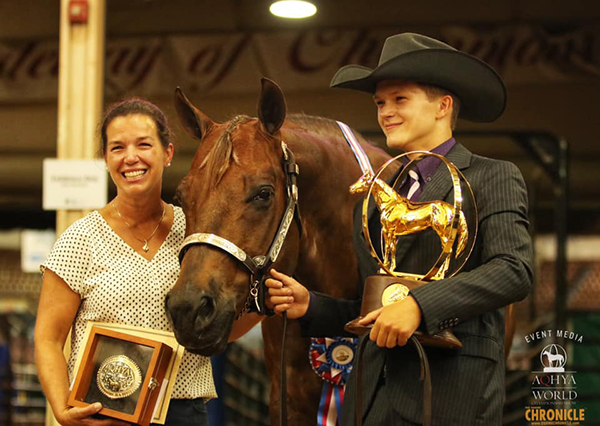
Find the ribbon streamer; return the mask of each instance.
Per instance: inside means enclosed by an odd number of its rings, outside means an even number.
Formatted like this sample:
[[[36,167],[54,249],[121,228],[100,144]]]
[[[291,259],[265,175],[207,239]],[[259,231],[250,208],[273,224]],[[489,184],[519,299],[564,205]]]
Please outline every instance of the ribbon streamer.
[[[318,413],[317,426],[334,426],[338,425],[338,419],[344,397],[345,385],[348,379],[352,367],[358,340],[357,338],[347,338],[338,337],[334,338],[312,338],[309,352],[309,356],[312,368],[324,381]]]
[[[342,132],[347,142],[351,148],[358,162],[363,174],[369,174],[374,177],[374,171],[366,154],[360,145],[350,127],[344,123],[339,121],[336,121]]]

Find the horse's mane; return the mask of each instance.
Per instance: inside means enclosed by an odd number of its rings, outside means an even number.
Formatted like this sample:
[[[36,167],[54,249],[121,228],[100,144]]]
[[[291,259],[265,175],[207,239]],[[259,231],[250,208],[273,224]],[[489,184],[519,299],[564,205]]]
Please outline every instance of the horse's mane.
[[[336,121],[329,118],[318,116],[314,116],[301,113],[297,113],[291,114],[286,117],[294,124],[304,127],[313,134],[321,136],[327,136],[341,138],[342,134],[340,129]],[[360,142],[367,142],[356,130],[355,134]]]
[[[229,123],[226,129],[216,142],[209,153],[201,164],[199,168],[208,167],[211,179],[210,186],[214,187],[218,184],[228,168],[230,164],[230,158],[237,162],[238,161],[233,152],[233,144],[232,135],[239,125],[252,121],[254,118],[244,115],[237,115]]]
[[[233,140],[232,136],[238,126],[257,119],[256,118],[244,115],[238,115],[229,121],[226,129],[216,142],[209,153],[200,165],[200,168],[208,167],[211,181],[210,186],[214,187],[219,183],[233,159],[234,163],[238,161],[233,150]],[[318,116],[313,116],[301,113],[296,113],[286,116],[289,121],[316,136],[325,136],[339,138],[343,137],[339,127],[335,120]],[[359,141],[370,143],[363,138],[360,134],[355,133]]]

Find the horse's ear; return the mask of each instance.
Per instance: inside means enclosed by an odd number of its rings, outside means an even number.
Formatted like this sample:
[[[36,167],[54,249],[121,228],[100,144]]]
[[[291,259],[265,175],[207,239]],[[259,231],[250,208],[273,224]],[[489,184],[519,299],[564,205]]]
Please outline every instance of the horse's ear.
[[[205,135],[214,124],[214,122],[207,116],[195,107],[191,103],[179,87],[176,87],[174,98],[175,107],[181,123],[188,134],[199,140]]]
[[[261,124],[266,132],[272,135],[276,133],[282,126],[286,116],[286,103],[283,93],[278,85],[270,79],[262,78],[261,81],[262,87],[258,107],[258,116]]]

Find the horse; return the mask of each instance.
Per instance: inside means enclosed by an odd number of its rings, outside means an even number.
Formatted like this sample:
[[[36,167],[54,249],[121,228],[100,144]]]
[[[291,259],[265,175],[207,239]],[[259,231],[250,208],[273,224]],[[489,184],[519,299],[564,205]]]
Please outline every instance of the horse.
[[[374,177],[371,173],[366,173],[350,187],[350,192],[354,194],[366,193],[372,186],[371,193],[380,212],[380,219],[382,227],[382,241],[384,246],[383,255],[383,262],[390,271],[395,271],[396,265],[396,253],[397,237],[421,232],[429,228],[433,229],[440,238],[442,249],[445,249],[452,237],[453,229],[452,224],[455,213],[453,206],[446,202],[441,200],[429,202],[414,202],[396,192],[392,187],[382,180]],[[457,232],[458,241],[456,250],[454,254],[457,258],[464,250],[468,240],[468,230],[464,214],[460,210]],[[450,256],[447,256],[444,262],[431,280],[443,279],[449,267]]]
[[[258,119],[240,115],[224,123],[216,123],[192,104],[181,91],[176,91],[175,102],[177,112],[184,129],[199,142],[189,173],[181,181],[176,192],[186,217],[186,234],[211,233],[230,241],[251,256],[265,254],[277,230],[287,204],[286,175],[282,166],[282,140],[294,155],[300,171],[297,181],[299,205],[299,215],[290,228],[274,268],[294,276],[309,289],[346,299],[359,299],[361,286],[353,243],[352,211],[360,197],[347,189],[363,172],[334,120],[300,114],[287,115],[285,98],[280,88],[272,81],[263,78],[258,104]],[[179,279],[167,297],[166,306],[177,340],[190,351],[208,356],[220,353],[225,349],[235,318],[243,311],[249,295],[249,273],[241,262],[229,254],[210,245],[193,245],[183,256]],[[286,343],[288,388],[287,401],[289,425],[315,424],[323,381],[312,370],[308,361],[309,339],[301,337],[298,321],[289,320]],[[270,402],[271,425],[279,424],[279,387],[280,367],[278,361],[281,351],[283,321],[278,315],[262,320],[266,366],[271,383]],[[375,168],[390,158],[388,154],[357,135],[360,143]]]
[[[561,354],[553,354],[548,351],[545,351],[541,354],[546,356],[551,367],[559,366],[560,367],[564,362],[564,356]]]

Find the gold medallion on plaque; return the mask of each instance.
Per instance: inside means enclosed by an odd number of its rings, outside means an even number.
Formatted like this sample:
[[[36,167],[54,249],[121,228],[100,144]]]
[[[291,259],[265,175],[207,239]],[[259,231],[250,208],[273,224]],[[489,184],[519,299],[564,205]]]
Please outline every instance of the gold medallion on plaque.
[[[388,286],[383,292],[381,301],[383,306],[386,306],[395,302],[405,299],[408,295],[409,291],[408,287],[402,284],[397,283]]]
[[[110,399],[118,399],[127,397],[133,394],[141,385],[142,377],[140,368],[135,362],[125,355],[116,355],[105,359],[99,367],[97,375],[97,382],[99,390]]]

